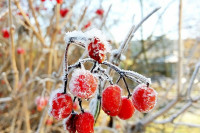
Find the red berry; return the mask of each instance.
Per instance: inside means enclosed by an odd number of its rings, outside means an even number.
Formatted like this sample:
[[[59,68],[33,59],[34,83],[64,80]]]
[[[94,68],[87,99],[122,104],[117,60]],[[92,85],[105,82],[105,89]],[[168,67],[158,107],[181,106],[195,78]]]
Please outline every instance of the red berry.
[[[77,69],[73,72],[72,76],[71,81],[70,79],[69,86],[70,90],[73,95],[78,97],[81,98],[87,98],[87,99],[93,96],[94,95],[96,90],[98,86],[98,82],[96,77],[94,77],[92,73],[90,71],[83,69]]]
[[[35,101],[36,105],[37,105],[37,109],[38,111],[42,111],[47,104],[48,102],[48,97],[42,97],[38,96]]]
[[[72,113],[69,117],[64,120],[64,128],[70,132],[68,133],[76,133],[76,122],[78,118],[78,114],[76,113]]]
[[[119,113],[121,109],[122,100],[121,97],[121,88],[119,86],[115,85],[111,85],[107,87],[102,93],[102,110],[107,114],[111,116],[117,116]]]
[[[69,11],[69,9],[65,8],[67,9],[60,9],[60,15],[63,17],[67,16],[66,15]]]
[[[134,90],[132,96],[132,101],[134,106],[138,111],[143,112],[148,112],[153,109],[156,103],[157,92],[153,89],[144,84],[141,84],[137,86]]]
[[[52,116],[59,120],[60,119],[66,118],[66,117],[70,115],[71,112],[73,107],[73,103],[71,98],[69,94],[57,93],[55,97],[53,98],[52,103],[52,108],[51,112]]]
[[[102,16],[104,14],[104,10],[102,9],[97,9],[96,12],[97,15]]]
[[[17,53],[20,54],[24,54],[25,52],[26,51],[22,48],[17,48]]]
[[[2,85],[6,84],[5,80],[1,80],[1,83]]]
[[[62,4],[63,0],[56,0],[58,4]]]
[[[46,125],[51,126],[53,124],[53,120],[50,118],[49,117],[46,121]]]
[[[47,0],[41,0],[41,2],[45,2]]]
[[[84,112],[84,113],[79,114],[77,119],[76,122],[76,129],[78,133],[94,133],[94,127],[93,129],[94,125],[94,118],[92,114],[88,112]]]
[[[97,63],[101,63],[105,60],[106,54],[106,48],[102,41],[98,38],[96,37],[94,37],[94,39],[88,46],[88,52],[90,57],[95,60],[99,62]]]
[[[90,27],[92,23],[91,22],[90,20],[84,27],[84,29],[86,29]]]
[[[119,118],[125,120],[131,118],[135,111],[135,109],[133,105],[132,101],[125,96],[123,96],[122,99],[122,104],[121,109],[118,115]]]
[[[2,32],[2,36],[5,38],[9,38],[10,35],[8,30],[7,29],[3,29]]]

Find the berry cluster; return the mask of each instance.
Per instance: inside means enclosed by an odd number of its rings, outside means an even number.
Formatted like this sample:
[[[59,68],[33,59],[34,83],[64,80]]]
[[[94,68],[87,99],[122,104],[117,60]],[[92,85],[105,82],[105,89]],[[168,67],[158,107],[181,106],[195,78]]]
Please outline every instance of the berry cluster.
[[[104,69],[100,66],[103,64],[105,65],[104,60],[105,61],[108,50],[107,42],[100,36],[96,36],[91,37],[85,46],[88,53],[88,55],[94,63],[94,65],[90,71],[85,69],[81,62],[72,65],[75,69],[72,74],[71,78],[69,82],[69,87],[70,93],[67,93],[67,89],[68,77],[69,74],[68,69],[69,68],[67,64],[64,65],[68,68],[64,70],[65,77],[64,80],[64,92],[62,89],[55,93],[52,93],[49,103],[50,103],[50,108],[49,113],[55,118],[59,120],[63,119],[64,128],[71,133],[76,133],[74,132],[83,133],[93,133],[94,129],[93,127],[98,115],[96,115],[98,111],[94,110],[86,111],[85,112],[82,106],[82,99],[89,99],[93,97],[96,98],[105,113],[111,116],[118,116],[121,120],[126,120],[132,117],[135,111],[135,109],[141,112],[148,112],[153,109],[156,103],[156,98],[157,94],[155,90],[149,87],[149,82],[146,82],[146,84],[142,83],[135,88],[132,94],[130,92],[124,76],[126,75],[122,71],[112,64],[108,65],[108,67],[114,67],[116,71],[121,75],[114,85],[111,77],[110,79],[109,73],[106,73]],[[128,92],[128,96],[122,96],[122,90],[118,83],[122,78],[126,86]],[[102,92],[101,82],[104,80],[109,80],[110,84]],[[81,112],[79,114],[75,111],[76,99],[78,98],[80,108]],[[145,80],[140,80],[145,76],[136,75],[142,78],[137,80],[141,82]],[[65,56],[65,63],[67,62],[67,56]],[[103,75],[107,77],[107,79],[103,78]],[[66,54],[68,49],[66,47]],[[71,39],[67,39],[70,40],[75,40]],[[70,43],[66,44],[69,45]]]

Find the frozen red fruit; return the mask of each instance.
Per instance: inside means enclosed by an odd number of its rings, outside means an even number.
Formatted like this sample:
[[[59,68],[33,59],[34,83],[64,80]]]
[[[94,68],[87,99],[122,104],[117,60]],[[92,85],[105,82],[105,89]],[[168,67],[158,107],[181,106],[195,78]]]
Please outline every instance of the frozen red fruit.
[[[63,0],[56,0],[58,4],[62,4],[63,2]]]
[[[17,53],[20,54],[24,54],[25,52],[26,51],[22,48],[17,48]]]
[[[141,84],[137,86],[134,90],[132,96],[132,101],[134,106],[138,111],[146,113],[147,112],[148,112],[153,109],[156,103],[157,92],[153,89],[144,84]]]
[[[121,88],[119,86],[115,85],[111,85],[107,87],[102,93],[102,110],[107,114],[111,116],[117,116],[119,113],[121,109],[122,100],[121,97]]]
[[[79,114],[77,119],[76,122],[76,129],[78,133],[94,133],[94,127],[93,129],[94,125],[94,118],[92,114],[88,112],[84,112],[84,113]]]
[[[2,85],[6,84],[5,80],[1,80],[1,83]]]
[[[102,9],[97,9],[96,12],[97,15],[102,16],[104,14],[104,10]]]
[[[41,0],[41,2],[45,2],[47,0]]]
[[[49,118],[47,119],[45,124],[49,126],[51,126],[53,123],[53,119],[51,118]]]
[[[47,104],[48,102],[48,97],[44,97],[38,96],[37,98],[36,96],[35,104],[37,105],[37,109],[38,111],[42,111]]]
[[[99,62],[97,63],[101,63],[105,60],[106,54],[106,48],[102,41],[98,38],[96,37],[95,36],[93,41],[89,43],[88,48],[88,52],[90,57],[95,60]]]
[[[67,9],[60,9],[60,13],[61,17],[65,17],[69,11],[69,9],[65,8]]]
[[[86,29],[90,27],[92,23],[91,22],[90,20],[85,26],[84,24],[84,29]]]
[[[98,86],[98,82],[96,77],[94,77],[92,73],[89,71],[82,68],[83,69],[76,69],[73,73],[71,79],[69,83],[69,87],[71,92],[74,96],[76,96],[80,98],[85,98],[87,99],[93,96],[95,93]]]
[[[51,114],[53,117],[59,120],[65,118],[69,116],[72,111],[73,105],[72,99],[69,94],[57,93],[54,97],[52,101]]]
[[[76,133],[76,121],[78,117],[78,114],[74,112],[75,113],[72,113],[69,117],[64,120],[64,127],[67,131],[68,130],[69,133]]]
[[[2,36],[5,38],[9,38],[10,34],[8,30],[7,29],[3,29],[2,32]]]
[[[130,118],[131,118],[135,111],[135,109],[133,105],[132,101],[125,96],[123,96],[122,99],[122,104],[121,109],[118,115],[119,118],[125,120],[129,119]]]

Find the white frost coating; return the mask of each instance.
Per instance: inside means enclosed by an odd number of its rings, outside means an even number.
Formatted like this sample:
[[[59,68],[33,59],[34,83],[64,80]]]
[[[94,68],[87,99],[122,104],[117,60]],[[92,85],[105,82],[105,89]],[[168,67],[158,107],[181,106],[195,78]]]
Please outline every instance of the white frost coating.
[[[94,117],[95,114],[97,105],[97,98],[94,98],[90,101],[89,106],[90,111]]]
[[[94,40],[94,36],[95,37],[99,38],[101,42],[105,45],[106,51],[106,52],[110,53],[111,51],[111,47],[107,41],[106,37],[102,32],[102,31],[95,28],[92,29],[86,32],[85,33],[87,37],[88,38],[92,38],[91,42],[92,41]]]
[[[90,73],[90,71],[84,69],[86,68],[80,68],[82,69],[75,69],[72,75],[71,79],[69,83],[69,87],[71,92],[74,96],[77,96],[81,98],[89,98],[93,96],[94,96],[95,93],[97,89],[98,85],[98,81],[95,82],[95,78],[97,79],[94,75]],[[94,84],[91,84],[91,80],[93,80]],[[93,92],[92,88],[93,90],[96,86],[95,92]],[[81,76],[82,78],[79,77]],[[94,76],[92,77],[89,76]]]
[[[82,42],[83,38],[86,38],[86,35],[81,31],[73,31],[71,32],[67,32],[65,36],[65,39],[64,39],[67,44],[70,42],[70,38],[75,37],[77,38],[77,42],[79,40],[81,40]]]
[[[48,112],[49,115],[52,116],[51,112],[52,110],[52,103],[53,99],[56,95],[58,93],[62,93],[63,91],[63,89],[57,89],[53,91],[52,90],[49,100],[49,107],[50,105]]]
[[[153,107],[151,110],[149,106],[149,110],[145,111],[142,110],[142,113],[147,113],[152,111],[155,107],[157,103],[157,97],[158,93],[152,88],[150,89],[152,89],[154,93],[150,93],[152,92],[146,94],[145,92],[142,96],[141,94],[141,98],[142,97],[146,99],[147,99],[147,103],[152,103],[150,101],[151,97],[155,96],[156,100],[155,98],[155,103],[152,105]],[[140,84],[137,86],[136,87],[133,92],[133,95],[137,93],[138,93],[138,89],[142,89],[146,90],[147,93],[148,92],[150,87],[147,87],[145,84]],[[135,101],[134,98],[133,101]]]

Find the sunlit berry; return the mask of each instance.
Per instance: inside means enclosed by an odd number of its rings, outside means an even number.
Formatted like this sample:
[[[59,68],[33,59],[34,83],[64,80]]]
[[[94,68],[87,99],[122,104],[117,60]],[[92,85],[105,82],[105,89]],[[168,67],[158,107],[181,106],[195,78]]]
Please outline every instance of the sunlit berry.
[[[69,133],[76,133],[76,123],[78,116],[78,114],[74,112],[70,114],[68,118],[67,116],[66,120],[65,118],[63,122],[64,122],[63,125],[64,123],[64,128],[66,131],[67,129]]]
[[[17,48],[17,54],[24,54],[25,52],[26,51],[22,48]]]
[[[102,9],[97,9],[95,13],[100,16],[102,16],[104,14],[104,10]]]
[[[137,86],[134,90],[132,96],[132,101],[134,106],[138,111],[146,113],[147,112],[148,112],[153,109],[156,103],[157,96],[157,92],[153,89],[144,84],[141,84]]]
[[[93,96],[94,95],[96,90],[98,86],[98,82],[96,77],[94,77],[92,73],[89,71],[82,68],[83,69],[78,69],[74,70],[74,71],[72,75],[71,79],[69,83],[69,87],[71,92],[74,96],[76,96],[80,98],[87,98],[87,99]]]
[[[65,118],[69,116],[72,111],[73,105],[72,99],[69,94],[57,93],[54,97],[52,101],[49,101],[52,103],[51,112],[50,112],[53,117],[59,120]]]
[[[63,0],[56,0],[58,4],[62,4],[63,2]]]
[[[76,129],[78,133],[94,133],[94,118],[92,114],[88,112],[84,112],[84,113],[79,114],[77,119],[76,122]]]
[[[61,17],[65,17],[69,11],[69,9],[65,8],[67,9],[60,9],[60,13]]]
[[[121,109],[118,115],[119,118],[125,120],[131,118],[135,111],[135,109],[133,105],[132,101],[125,96],[123,96],[122,99],[122,104]]]
[[[98,38],[96,37],[94,37],[94,40],[89,43],[88,48],[88,53],[91,58],[97,61],[99,62],[97,63],[101,63],[105,60],[106,54],[106,48],[102,41]]]
[[[117,116],[119,113],[121,109],[122,102],[121,95],[122,92],[120,91],[122,91],[120,87],[116,85],[111,85],[107,87],[102,93],[102,110],[107,114],[111,116]]]
[[[7,29],[3,29],[2,32],[2,36],[5,38],[9,38],[10,34],[8,30]]]

